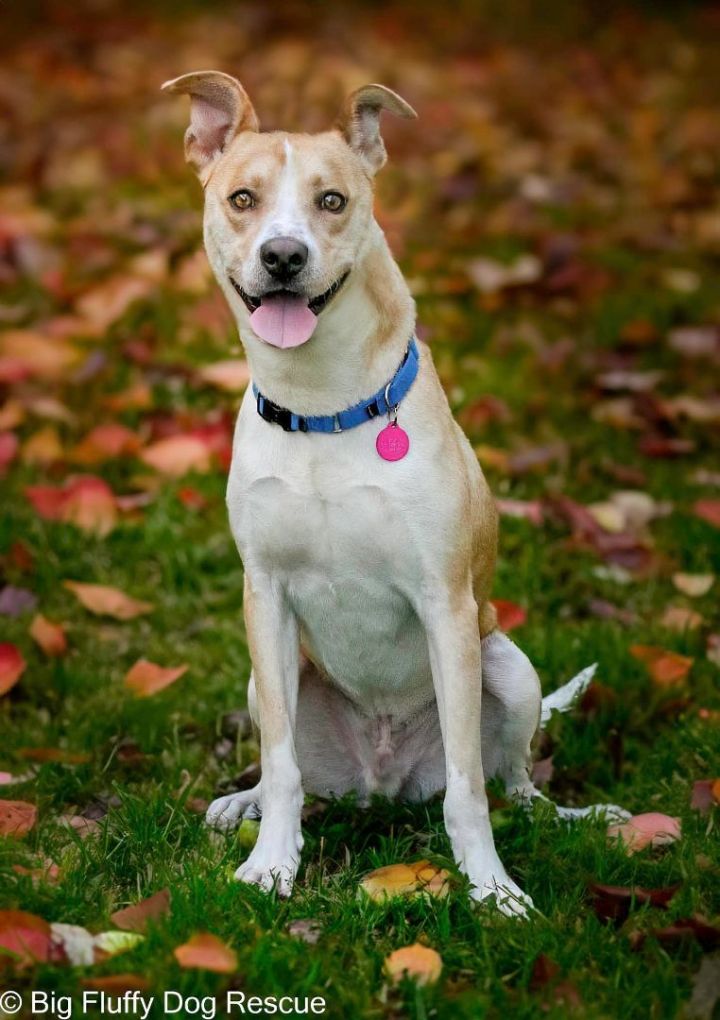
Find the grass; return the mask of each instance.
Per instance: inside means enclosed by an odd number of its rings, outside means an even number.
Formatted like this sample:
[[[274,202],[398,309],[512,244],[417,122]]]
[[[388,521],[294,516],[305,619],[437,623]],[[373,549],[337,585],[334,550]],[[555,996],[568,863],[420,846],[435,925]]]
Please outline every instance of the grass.
[[[686,604],[670,583],[672,570],[720,573],[720,532],[692,514],[693,501],[713,494],[696,470],[713,468],[711,427],[687,421],[680,430],[698,449],[677,460],[643,457],[636,432],[595,421],[596,375],[614,365],[664,370],[664,395],[713,393],[708,364],[687,359],[663,342],[670,328],[716,321],[720,302],[715,256],[699,246],[670,251],[631,244],[587,202],[539,212],[544,231],[594,232],[583,263],[611,275],[612,287],[558,297],[530,287],[493,304],[451,280],[469,258],[484,254],[508,261],[535,244],[519,230],[470,231],[450,225],[436,268],[426,268],[438,223],[457,222],[434,193],[402,224],[383,206],[389,228],[405,231],[401,264],[412,284],[441,376],[461,421],[478,398],[489,393],[505,402],[510,418],[466,426],[474,444],[508,450],[563,441],[567,455],[540,471],[515,476],[487,468],[495,493],[529,501],[564,494],[586,505],[624,487],[612,474],[615,464],[643,471],[642,489],[670,508],[651,528],[657,567],[647,575],[611,573],[595,553],[569,544],[567,526],[550,514],[541,527],[504,517],[494,595],[525,606],[528,622],[512,634],[539,670],[547,691],[595,660],[606,693],[598,711],[554,719],[544,746],[555,754],[551,796],[568,803],[616,802],[635,813],[658,810],[682,818],[683,836],[677,844],[629,856],[609,843],[599,821],[562,826],[540,805],[532,817],[506,805],[491,813],[498,849],[510,872],[535,901],[537,913],[525,924],[472,905],[460,880],[445,901],[410,900],[379,906],[358,896],[359,879],[374,867],[426,856],[452,869],[439,800],[417,808],[377,801],[366,812],[343,800],[307,818],[302,871],[293,897],[286,902],[234,882],[231,875],[248,850],[235,839],[208,832],[193,800],[209,800],[258,755],[257,742],[223,738],[223,716],[243,704],[250,663],[242,619],[242,570],[226,523],[222,471],[163,482],[135,518],[128,514],[104,540],[37,516],[23,495],[26,485],[62,481],[68,464],[41,468],[20,457],[2,481],[0,553],[5,582],[33,590],[44,616],[66,622],[71,651],[64,659],[48,660],[28,637],[29,614],[2,618],[2,639],[21,646],[29,667],[10,696],[0,700],[0,768],[28,778],[4,794],[38,804],[39,824],[24,840],[3,840],[0,849],[0,907],[28,910],[49,919],[106,931],[113,911],[168,886],[173,906],[134,951],[88,969],[45,964],[17,974],[11,985],[77,995],[89,975],[131,972],[147,977],[153,991],[222,997],[228,987],[260,995],[325,996],[328,1017],[447,1018],[569,1016],[669,1019],[680,1015],[702,952],[694,941],[668,948],[651,938],[635,951],[629,935],[699,913],[715,921],[720,911],[717,812],[704,817],[689,808],[692,783],[718,774],[720,735],[716,721],[699,717],[699,708],[720,709],[717,667],[706,657],[704,635],[718,626],[716,589],[692,604],[707,621],[699,632],[669,632],[659,621],[668,604]],[[105,355],[101,371],[82,383],[65,378],[47,387],[75,416],[57,427],[67,449],[106,415],[104,399],[142,377],[152,388],[152,406],[117,416],[128,426],[149,430],[168,419],[233,412],[237,400],[197,384],[191,368],[227,356],[232,332],[194,313],[203,300],[179,293],[170,278],[113,323],[97,345]],[[172,263],[199,244],[197,197],[184,183],[159,184],[181,171],[179,146],[172,172],[159,155],[147,174],[123,179],[111,196],[89,188],[99,207],[132,214],[155,237],[172,237]],[[667,911],[639,906],[623,928],[601,922],[593,911],[587,888],[590,881],[653,888],[681,883]],[[156,606],[150,615],[123,624],[89,616],[61,584],[65,578],[114,585]],[[388,987],[381,968],[389,951],[417,940],[443,954],[443,977],[435,988]],[[232,978],[179,968],[171,951],[196,931],[212,931],[236,949],[239,969]],[[695,659],[682,689],[659,689],[628,650],[633,643],[663,645]],[[122,685],[124,673],[139,658],[190,665],[187,675],[151,699],[135,700]],[[79,291],[148,245],[120,227],[98,240],[98,267],[67,269],[68,278]],[[31,273],[20,272],[9,288],[10,305],[27,307],[21,324],[29,327],[69,308]],[[60,247],[72,244],[87,193],[37,187],[34,200],[53,215]],[[109,462],[97,469],[117,492],[134,491],[146,469],[133,458]],[[558,979],[575,987],[579,1006],[553,982],[540,988],[532,972],[541,953],[557,963]],[[85,764],[28,763],[21,751],[41,747],[89,755]],[[98,832],[84,840],[58,823],[61,814],[100,815]],[[14,865],[36,866],[45,857],[59,863],[62,875],[56,884],[19,875]],[[655,327],[656,337],[644,347],[627,347],[623,327],[639,318]],[[658,282],[678,265],[697,274],[697,289],[680,293]],[[321,922],[321,939],[312,946],[289,934],[288,923],[305,917]],[[634,613],[634,623],[596,617],[590,600],[603,599]],[[147,37],[167,61],[166,21],[159,6]],[[491,185],[471,208],[481,213],[503,201],[504,184]],[[207,501],[199,511],[184,507],[177,493],[189,484]],[[542,355],[570,338],[567,360],[554,371]],[[390,171],[383,195],[426,173]],[[11,551],[18,539],[32,555],[32,567],[18,565]],[[23,441],[44,423],[30,415],[17,431]],[[128,357],[129,343],[146,342],[150,361]]]

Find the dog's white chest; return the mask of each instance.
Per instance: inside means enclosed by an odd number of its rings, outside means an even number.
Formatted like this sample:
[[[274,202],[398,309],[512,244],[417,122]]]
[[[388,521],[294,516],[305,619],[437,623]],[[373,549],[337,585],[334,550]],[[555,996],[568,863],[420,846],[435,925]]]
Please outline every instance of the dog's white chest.
[[[432,696],[426,637],[406,594],[417,589],[421,579],[417,538],[408,522],[407,485],[412,466],[382,462],[375,449],[375,435],[383,423],[362,427],[341,436],[285,434],[263,421],[240,422],[228,490],[228,502],[232,529],[247,569],[271,576],[282,588],[301,625],[303,641],[332,679],[370,710],[398,712],[398,699],[406,710],[424,703]]]

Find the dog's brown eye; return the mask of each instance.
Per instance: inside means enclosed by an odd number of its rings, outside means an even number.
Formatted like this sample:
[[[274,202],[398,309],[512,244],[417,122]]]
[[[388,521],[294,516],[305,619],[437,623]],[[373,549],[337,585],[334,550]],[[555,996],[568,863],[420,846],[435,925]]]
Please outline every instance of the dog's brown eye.
[[[342,211],[347,204],[347,200],[344,196],[337,192],[330,191],[323,194],[320,200],[320,207],[325,210],[336,213]]]
[[[231,195],[228,200],[233,207],[239,210],[246,210],[253,207],[256,203],[254,195],[246,189],[240,189]]]

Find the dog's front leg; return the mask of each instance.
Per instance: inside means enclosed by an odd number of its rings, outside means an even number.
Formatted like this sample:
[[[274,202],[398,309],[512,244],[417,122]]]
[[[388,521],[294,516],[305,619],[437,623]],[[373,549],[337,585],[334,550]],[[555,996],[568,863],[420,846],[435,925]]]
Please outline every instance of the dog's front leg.
[[[301,820],[303,793],[295,749],[294,733],[299,681],[299,647],[297,622],[279,585],[267,576],[250,576],[246,574],[244,612],[255,681],[261,741],[261,822],[257,842],[249,857],[236,872],[236,879],[256,884],[269,891],[275,886],[282,897],[290,894],[299,863],[302,845]]]
[[[524,914],[531,901],[508,876],[496,852],[490,821],[481,756],[481,714],[482,692],[481,641],[478,626],[478,608],[471,591],[455,593],[449,591],[432,597],[422,610],[428,640],[432,672],[445,753],[446,773],[446,791],[444,803],[445,824],[457,863],[469,878],[472,888],[471,895],[478,901],[495,894],[499,908],[509,914]]]

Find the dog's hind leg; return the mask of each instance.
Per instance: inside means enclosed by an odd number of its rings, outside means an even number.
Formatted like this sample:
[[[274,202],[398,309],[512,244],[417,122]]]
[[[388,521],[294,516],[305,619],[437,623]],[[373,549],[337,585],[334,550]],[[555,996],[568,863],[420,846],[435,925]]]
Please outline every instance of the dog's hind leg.
[[[608,820],[627,819],[630,813],[615,805],[600,804],[577,808],[556,805],[537,789],[531,779],[531,742],[538,728],[554,710],[567,711],[592,679],[592,671],[585,671],[546,699],[541,698],[540,683],[536,672],[526,655],[503,633],[496,630],[487,636],[482,643],[483,703],[483,734],[482,741],[487,775],[501,777],[511,799],[528,807],[537,799],[552,803],[559,818],[569,820],[590,816],[604,815]]]

